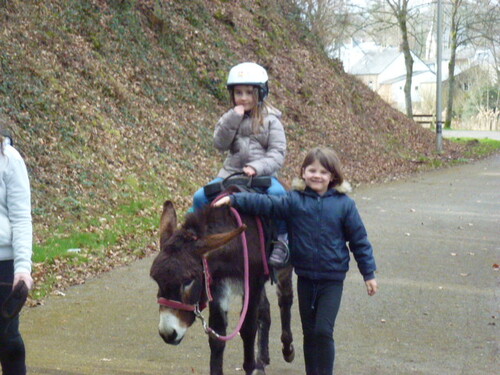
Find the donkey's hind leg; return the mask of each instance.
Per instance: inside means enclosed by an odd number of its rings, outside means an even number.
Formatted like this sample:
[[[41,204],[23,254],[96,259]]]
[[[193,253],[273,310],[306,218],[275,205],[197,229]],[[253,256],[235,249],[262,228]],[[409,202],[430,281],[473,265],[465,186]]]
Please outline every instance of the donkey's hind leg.
[[[278,302],[280,309],[282,334],[281,335],[281,339],[283,346],[282,351],[285,361],[290,362],[294,361],[295,353],[293,343],[293,338],[291,328],[291,309],[293,302],[293,289],[292,278],[293,268],[289,266],[279,270],[278,275],[277,290]]]
[[[258,317],[258,348],[257,361],[264,367],[270,363],[269,350],[269,334],[271,322],[270,308],[270,304],[267,297],[265,288],[262,289],[261,297],[259,302]]]

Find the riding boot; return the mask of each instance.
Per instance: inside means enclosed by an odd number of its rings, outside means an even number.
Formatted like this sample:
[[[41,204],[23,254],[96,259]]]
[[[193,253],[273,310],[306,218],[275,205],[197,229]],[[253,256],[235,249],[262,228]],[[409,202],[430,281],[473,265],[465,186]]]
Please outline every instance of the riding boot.
[[[282,268],[288,265],[290,256],[290,252],[288,246],[288,237],[287,233],[283,234],[279,234],[277,241],[274,242],[270,257],[269,258],[269,264],[275,268]]]

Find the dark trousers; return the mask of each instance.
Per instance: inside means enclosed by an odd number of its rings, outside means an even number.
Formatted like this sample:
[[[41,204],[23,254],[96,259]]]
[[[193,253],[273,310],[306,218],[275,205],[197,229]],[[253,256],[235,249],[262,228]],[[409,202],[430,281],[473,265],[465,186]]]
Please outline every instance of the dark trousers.
[[[343,282],[335,281],[314,281],[300,277],[299,276],[297,284],[299,307],[303,333],[303,347],[306,371],[306,375],[332,375],[335,356],[335,349],[333,335],[335,322],[340,305],[343,288]]]
[[[0,316],[0,361],[3,375],[22,375],[26,374],[25,355],[25,347],[19,331],[19,316],[9,320]],[[14,274],[13,265],[13,261],[0,261],[0,307],[5,299],[10,293],[12,289],[12,285]]]

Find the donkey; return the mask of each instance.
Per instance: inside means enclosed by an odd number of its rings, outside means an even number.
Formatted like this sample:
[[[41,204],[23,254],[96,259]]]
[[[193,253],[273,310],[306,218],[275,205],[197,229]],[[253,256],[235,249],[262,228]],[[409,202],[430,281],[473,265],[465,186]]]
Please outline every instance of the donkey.
[[[160,224],[160,252],[154,260],[149,274],[156,282],[159,288],[157,297],[160,305],[159,334],[166,343],[176,345],[180,343],[197,316],[202,319],[207,332],[211,332],[208,342],[211,350],[210,361],[210,375],[223,375],[223,354],[225,347],[225,342],[220,336],[226,335],[229,294],[243,294],[245,282],[248,287],[246,298],[246,314],[239,332],[243,341],[244,353],[243,369],[246,375],[265,375],[265,366],[269,364],[268,339],[271,320],[270,309],[264,286],[269,277],[266,273],[266,255],[261,254],[258,222],[251,216],[241,215],[243,225],[238,226],[230,207],[209,207],[188,215],[183,225],[177,229],[177,216],[172,202],[166,201],[163,206],[163,211]],[[282,332],[281,336],[283,357],[288,362],[293,361],[295,355],[290,324],[293,298],[292,281],[292,269],[288,267],[279,271],[277,277],[277,291],[281,317]],[[208,302],[209,308],[208,329],[200,311]],[[244,241],[239,237],[244,230],[248,247],[247,266],[245,267]],[[258,331],[258,353],[255,359],[255,343]]]

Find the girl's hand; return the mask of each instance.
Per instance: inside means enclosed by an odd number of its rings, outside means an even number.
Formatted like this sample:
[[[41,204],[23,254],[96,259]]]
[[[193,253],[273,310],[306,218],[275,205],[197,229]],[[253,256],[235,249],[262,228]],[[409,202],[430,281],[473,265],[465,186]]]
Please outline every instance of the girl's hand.
[[[242,105],[237,105],[239,106],[235,106],[234,109],[235,112],[240,115],[243,116],[245,111],[244,110],[244,106]]]
[[[213,206],[218,207],[220,207],[224,205],[230,205],[231,202],[230,197],[226,196],[225,196],[213,203]]]
[[[245,166],[243,169],[243,171],[246,175],[250,177],[251,176],[252,176],[256,175],[256,171],[253,167],[249,166]]]
[[[377,293],[378,289],[378,287],[376,279],[373,279],[365,281],[366,286],[368,295],[371,296],[375,295]]]

